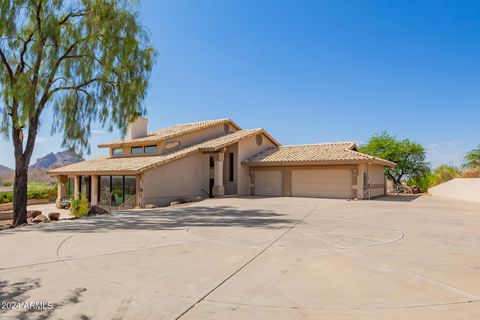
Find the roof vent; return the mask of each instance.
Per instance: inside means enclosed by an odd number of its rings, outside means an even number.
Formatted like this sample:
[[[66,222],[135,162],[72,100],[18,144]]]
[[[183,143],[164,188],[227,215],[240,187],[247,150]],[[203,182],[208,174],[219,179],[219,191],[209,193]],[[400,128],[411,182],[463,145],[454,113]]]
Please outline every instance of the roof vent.
[[[125,140],[130,140],[140,138],[147,136],[147,133],[148,119],[143,117],[137,117],[135,120],[128,125]]]

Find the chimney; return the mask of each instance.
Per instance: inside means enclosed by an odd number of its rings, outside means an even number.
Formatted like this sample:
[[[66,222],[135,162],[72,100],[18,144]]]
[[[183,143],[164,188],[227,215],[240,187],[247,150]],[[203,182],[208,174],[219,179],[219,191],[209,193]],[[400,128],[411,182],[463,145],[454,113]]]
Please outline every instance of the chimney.
[[[139,138],[141,138],[147,136],[147,131],[148,119],[143,117],[137,117],[135,120],[128,125],[125,139],[128,140]]]

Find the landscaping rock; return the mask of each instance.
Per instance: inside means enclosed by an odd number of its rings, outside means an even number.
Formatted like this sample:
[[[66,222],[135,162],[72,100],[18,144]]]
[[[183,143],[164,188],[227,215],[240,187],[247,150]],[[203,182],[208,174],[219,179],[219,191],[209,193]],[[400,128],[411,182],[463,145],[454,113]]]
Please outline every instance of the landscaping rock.
[[[52,221],[58,221],[60,217],[60,213],[56,212],[50,212],[48,215],[49,220]]]
[[[47,222],[49,221],[47,217],[41,214],[39,215],[38,215],[31,221],[34,223],[42,223]]]
[[[152,209],[157,208],[155,205],[151,204],[149,204],[145,205],[145,208],[148,209]]]
[[[88,212],[88,216],[92,216],[99,215],[107,214],[109,213],[108,210],[105,209],[99,206],[95,205],[93,206],[92,206]]]
[[[31,218],[34,219],[38,216],[42,215],[42,211],[34,210],[32,211],[31,212]]]

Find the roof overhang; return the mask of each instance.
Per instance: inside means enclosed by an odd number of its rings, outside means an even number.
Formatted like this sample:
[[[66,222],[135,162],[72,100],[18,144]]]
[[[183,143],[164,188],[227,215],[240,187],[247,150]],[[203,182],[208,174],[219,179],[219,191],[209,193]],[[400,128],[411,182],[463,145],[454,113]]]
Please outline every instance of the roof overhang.
[[[252,167],[276,167],[299,166],[322,166],[343,165],[347,165],[370,164],[381,165],[385,167],[394,167],[395,164],[386,160],[380,159],[364,159],[360,160],[333,160],[311,161],[279,161],[275,162],[271,161],[267,162],[242,162],[242,164]]]

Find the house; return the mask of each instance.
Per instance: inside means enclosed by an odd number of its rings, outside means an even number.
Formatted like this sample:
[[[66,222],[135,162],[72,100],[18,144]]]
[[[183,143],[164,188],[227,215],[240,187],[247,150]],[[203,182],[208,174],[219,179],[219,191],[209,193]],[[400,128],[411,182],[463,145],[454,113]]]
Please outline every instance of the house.
[[[293,196],[303,197],[352,198],[362,199],[385,195],[384,168],[395,166],[392,162],[360,153],[353,142],[283,146],[263,129],[243,129],[230,119],[223,119],[181,124],[147,133],[147,119],[140,117],[128,126],[125,139],[102,144],[98,147],[108,149],[108,155],[50,170],[49,174],[58,178],[58,204],[63,197],[68,196],[75,198],[86,197],[91,205],[100,204],[118,206],[127,202],[133,206],[142,206],[146,204],[164,205],[182,198],[214,197],[226,195]]]

